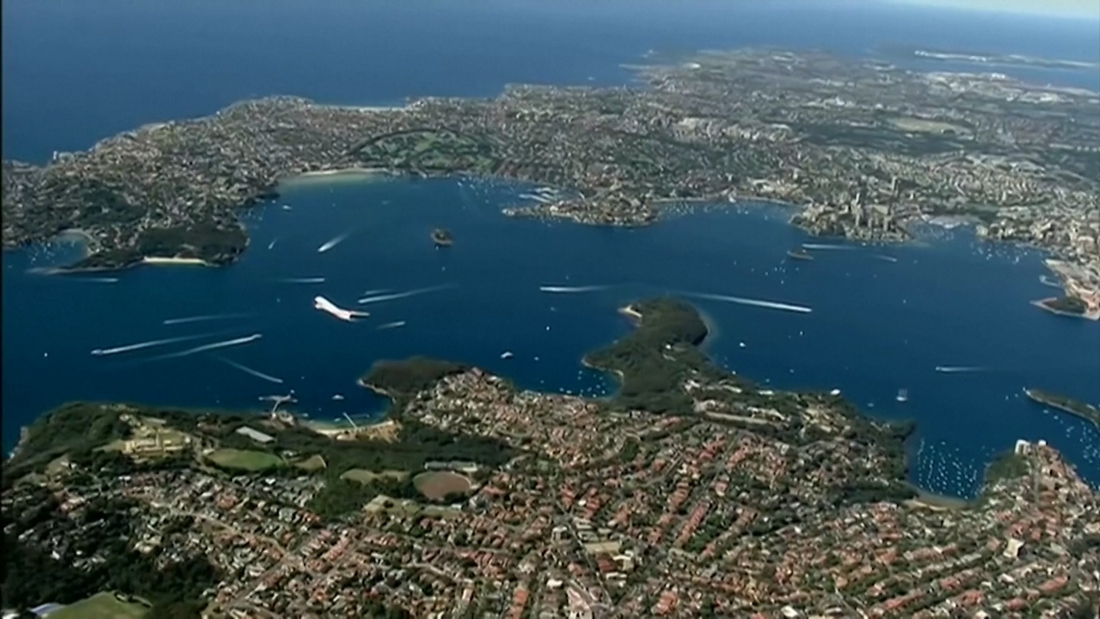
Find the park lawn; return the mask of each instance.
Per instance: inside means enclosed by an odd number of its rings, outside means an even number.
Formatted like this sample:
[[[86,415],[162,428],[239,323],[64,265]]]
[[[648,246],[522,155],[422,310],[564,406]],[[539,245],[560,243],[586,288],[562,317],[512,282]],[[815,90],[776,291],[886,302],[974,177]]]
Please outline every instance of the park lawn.
[[[379,479],[393,479],[399,481],[406,479],[409,475],[407,471],[391,470],[384,470],[380,472],[375,472],[362,469],[353,468],[346,471],[341,475],[342,479],[354,481],[364,484],[368,484]]]
[[[51,619],[140,619],[148,613],[149,607],[137,601],[124,601],[111,592],[102,592],[67,606],[49,615]]]
[[[293,463],[295,467],[310,473],[316,472],[327,468],[327,464],[323,457],[317,453],[311,456]]]
[[[279,456],[267,452],[226,448],[214,450],[207,458],[217,465],[225,469],[232,469],[250,472],[257,472],[280,467],[285,463]]]
[[[468,492],[472,486],[471,481],[465,476],[449,471],[434,471],[419,474],[413,478],[413,484],[420,493],[427,498],[434,501],[442,500],[449,495]]]

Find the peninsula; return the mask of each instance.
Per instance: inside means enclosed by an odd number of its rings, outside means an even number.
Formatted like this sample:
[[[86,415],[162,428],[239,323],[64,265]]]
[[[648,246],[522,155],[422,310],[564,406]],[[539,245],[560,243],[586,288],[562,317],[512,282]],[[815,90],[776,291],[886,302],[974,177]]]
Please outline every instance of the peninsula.
[[[1026,84],[995,74],[904,71],[880,59],[853,59],[818,53],[749,49],[710,53],[636,68],[639,88],[511,86],[495,99],[424,98],[400,108],[361,108],[317,104],[301,98],[277,97],[241,102],[207,117],[152,125],[103,140],[87,152],[61,153],[45,166],[3,162],[3,246],[46,240],[65,229],[84,229],[92,239],[83,267],[125,267],[148,257],[200,258],[215,265],[234,261],[248,244],[236,210],[274,197],[280,179],[354,167],[418,175],[461,173],[528,181],[566,191],[505,209],[510,215],[562,218],[590,224],[641,225],[655,221],[665,209],[734,201],[773,200],[800,206],[792,221],[814,233],[877,240],[904,240],[911,224],[947,214],[975,220],[982,238],[1018,241],[1048,249],[1073,268],[1066,293],[1100,308],[1100,218],[1096,198],[1100,183],[1100,97],[1092,92]]]
[[[927,618],[986,612],[1085,617],[1096,609],[1100,497],[1052,447],[1022,442],[992,465],[979,499],[952,509],[926,504],[905,480],[905,441],[913,426],[872,421],[836,394],[766,390],[712,363],[698,348],[708,330],[691,304],[661,297],[632,303],[626,312],[636,328],[585,360],[622,377],[621,390],[611,398],[593,399],[523,390],[475,367],[424,358],[376,363],[360,382],[393,398],[388,421],[324,432],[281,411],[252,414],[113,404],[70,404],[44,415],[29,428],[3,470],[5,586],[0,591],[5,609],[29,609],[45,603],[126,605],[116,615],[147,616],[389,616],[753,617],[853,616]]]
[[[1029,398],[1038,403],[1081,418],[1093,424],[1100,431],[1100,408],[1093,405],[1057,394],[1037,389],[1025,389],[1025,393]]]

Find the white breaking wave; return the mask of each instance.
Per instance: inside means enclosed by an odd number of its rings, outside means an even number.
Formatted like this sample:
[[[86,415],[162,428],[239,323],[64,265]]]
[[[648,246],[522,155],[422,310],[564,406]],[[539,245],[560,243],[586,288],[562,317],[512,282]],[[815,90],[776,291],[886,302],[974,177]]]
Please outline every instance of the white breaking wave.
[[[262,334],[257,333],[252,335],[213,343],[200,346],[175,353],[164,355],[154,358],[156,360],[175,358],[187,356],[210,350],[246,344],[261,338]]]
[[[209,337],[215,334],[202,334],[198,335],[185,336],[154,340],[104,349],[96,349],[91,351],[91,355],[102,356],[111,355],[139,350],[154,347]]]
[[[542,292],[553,293],[580,293],[597,291],[606,289],[607,285],[590,285],[588,286],[540,286],[539,290]]]
[[[406,321],[396,321],[383,324],[378,326],[376,330],[385,330],[402,327],[406,325]]]
[[[795,312],[802,313],[808,313],[812,312],[812,308],[803,306],[765,300],[753,299],[724,295],[700,293],[684,293],[690,296],[699,298],[733,303],[751,306]]]
[[[451,285],[443,285],[418,289],[397,293],[380,295],[363,297],[358,300],[358,304],[368,304],[401,299],[446,289],[455,287],[452,283]]]
[[[164,320],[162,324],[169,325],[184,324],[189,323],[210,321],[217,320],[243,318],[249,316],[249,314],[243,313],[237,313],[235,314],[217,314],[205,315],[168,319]]]
[[[251,375],[273,383],[281,384],[285,381],[281,379],[264,373],[228,359],[220,356],[214,356],[219,360],[233,367]]]
[[[317,250],[318,253],[323,253],[328,251],[345,240],[352,232],[345,232],[331,239],[320,246]]]

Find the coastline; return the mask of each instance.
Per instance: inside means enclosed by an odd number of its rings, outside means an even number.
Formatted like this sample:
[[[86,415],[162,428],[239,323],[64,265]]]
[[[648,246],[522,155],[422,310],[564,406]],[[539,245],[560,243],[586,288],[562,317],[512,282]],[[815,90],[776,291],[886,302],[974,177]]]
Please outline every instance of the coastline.
[[[1097,412],[1097,418],[1093,418],[1081,411],[1075,410],[1072,406],[1055,401],[1034,389],[1026,388],[1024,391],[1026,396],[1033,401],[1043,406],[1049,407],[1078,418],[1090,423],[1100,432],[1100,412]],[[1087,407],[1091,407],[1095,412],[1097,409],[1091,405],[1084,403],[1080,403]]]
[[[146,256],[141,259],[141,264],[154,265],[181,265],[204,266],[213,266],[212,264],[200,258],[177,257],[162,257]]]
[[[282,186],[291,186],[316,183],[337,182],[346,182],[370,180],[383,177],[394,176],[393,171],[383,168],[374,168],[354,166],[310,171],[283,177],[276,184]]]
[[[1048,297],[1048,298],[1032,301],[1031,305],[1038,307],[1043,310],[1056,315],[1074,318],[1080,318],[1095,321],[1100,321],[1100,311],[1094,312],[1077,313],[1069,312],[1050,307],[1047,303],[1057,300],[1057,297]]]

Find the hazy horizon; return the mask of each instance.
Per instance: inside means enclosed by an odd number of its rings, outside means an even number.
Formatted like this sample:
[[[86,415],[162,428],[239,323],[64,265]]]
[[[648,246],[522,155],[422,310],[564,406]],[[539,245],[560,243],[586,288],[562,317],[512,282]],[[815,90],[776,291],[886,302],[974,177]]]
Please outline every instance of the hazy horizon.
[[[1100,2],[1094,0],[898,0],[883,0],[889,3],[922,6],[932,8],[945,8],[1009,14],[1020,14],[1073,19],[1086,19],[1100,21]]]

